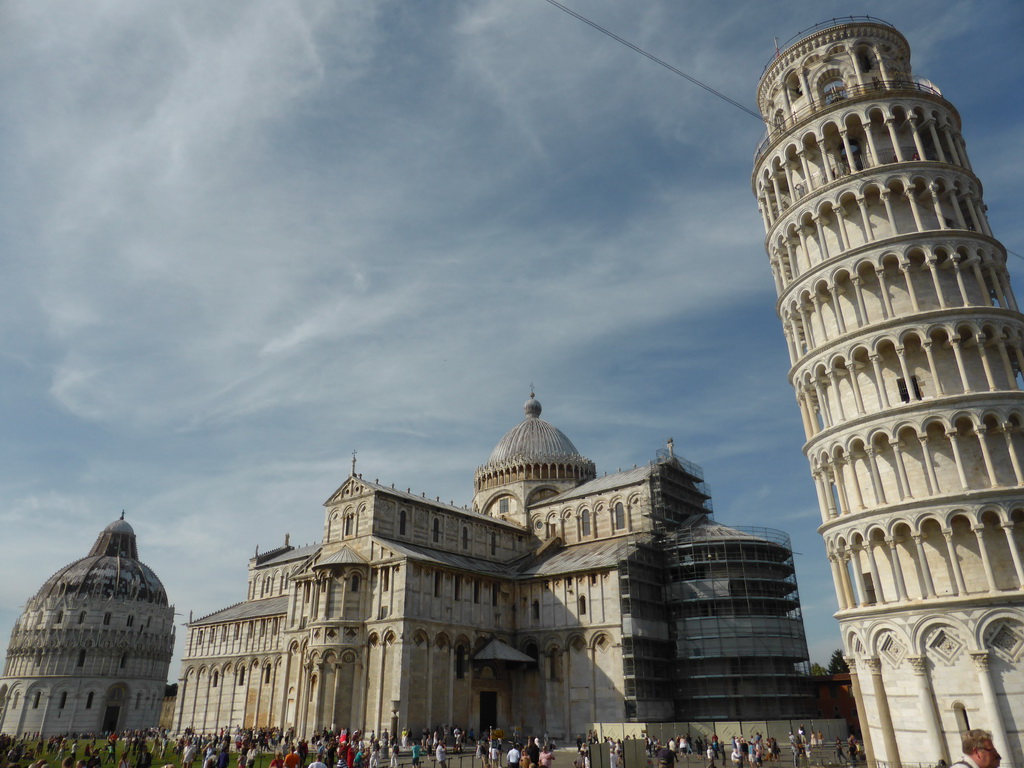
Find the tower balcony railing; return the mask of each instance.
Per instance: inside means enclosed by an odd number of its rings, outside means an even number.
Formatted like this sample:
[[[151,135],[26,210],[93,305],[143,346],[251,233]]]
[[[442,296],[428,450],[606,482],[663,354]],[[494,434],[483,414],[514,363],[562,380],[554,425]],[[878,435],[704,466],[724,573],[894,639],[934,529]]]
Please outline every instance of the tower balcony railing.
[[[942,97],[941,92],[933,86],[904,79],[880,80],[876,78],[871,83],[846,86],[832,89],[817,100],[812,97],[809,104],[787,116],[781,115],[768,124],[766,135],[757,147],[754,157],[755,163],[773,142],[813,115],[828,109],[837,104],[858,99],[865,99],[883,93],[891,94],[898,93],[921,93]]]
[[[836,17],[820,22],[797,33],[780,46],[776,47],[776,52],[766,64],[763,71],[767,70],[783,53],[806,37],[813,33],[853,23],[867,23],[878,24],[895,29],[894,25],[879,18],[868,15],[852,16]]]

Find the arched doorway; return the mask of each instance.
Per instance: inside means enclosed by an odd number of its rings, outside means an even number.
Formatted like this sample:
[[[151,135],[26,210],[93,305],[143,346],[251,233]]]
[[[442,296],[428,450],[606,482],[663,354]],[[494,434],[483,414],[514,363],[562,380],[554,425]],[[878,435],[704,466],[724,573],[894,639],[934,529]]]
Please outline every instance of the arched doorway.
[[[0,729],[4,728],[4,722],[7,706],[8,692],[9,690],[7,684],[0,686]]]
[[[120,730],[121,714],[127,699],[127,688],[122,684],[117,684],[108,689],[105,698],[105,703],[101,731],[106,732],[111,732]]]

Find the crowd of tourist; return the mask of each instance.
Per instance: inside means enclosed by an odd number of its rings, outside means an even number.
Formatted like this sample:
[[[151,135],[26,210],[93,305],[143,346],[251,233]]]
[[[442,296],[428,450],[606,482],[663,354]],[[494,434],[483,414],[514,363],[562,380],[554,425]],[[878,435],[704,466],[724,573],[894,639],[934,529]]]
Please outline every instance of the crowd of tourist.
[[[479,768],[507,768],[507,755],[516,749],[523,755],[512,768],[552,768],[554,746],[546,737],[531,739],[524,749],[516,732],[508,742],[496,727],[478,735],[457,727],[440,726],[414,735],[408,728],[397,734],[345,730],[318,732],[308,739],[295,737],[294,729],[263,728],[224,730],[204,734],[189,728],[178,739],[171,739],[165,731],[125,732],[98,737],[94,735],[40,737],[26,734],[19,738],[0,735],[0,768],[182,768],[383,768],[416,767],[427,761],[436,764],[431,768],[447,768],[448,754],[473,756]]]
[[[547,734],[524,738],[517,730],[508,736],[495,727],[478,734],[455,727],[440,727],[414,735],[407,729],[395,734],[343,730],[317,733],[308,739],[296,738],[293,731],[270,728],[222,730],[202,735],[189,729],[176,740],[160,729],[115,733],[104,736],[0,736],[0,768],[236,768],[264,768],[262,761],[269,758],[266,768],[418,768],[429,762],[432,768],[448,768],[449,754],[462,754],[473,760],[473,768],[554,768],[556,746]],[[788,734],[788,748],[772,736],[731,737],[679,735],[664,742],[646,737],[644,746],[648,764],[654,768],[676,768],[677,763],[694,757],[707,768],[761,768],[765,762],[781,762],[791,756],[794,768],[826,764],[856,766],[863,758],[861,747],[853,735],[826,745],[822,732],[806,732],[803,727]],[[578,737],[572,768],[591,768],[595,749],[607,749],[609,768],[626,768],[622,739],[599,739],[597,732]],[[999,757],[986,731],[971,731],[964,735],[963,748],[966,759],[958,764],[972,768],[998,768]]]
[[[709,736],[684,734],[669,738],[667,742],[648,736],[643,738],[648,765],[658,768],[674,768],[678,762],[699,763],[709,768],[759,768],[765,764],[786,760],[791,754],[794,768],[823,764],[857,765],[860,752],[859,743],[852,734],[846,740],[837,738],[831,747],[827,746],[822,731],[807,731],[801,725],[796,732],[788,732],[788,742],[781,745],[776,738],[756,732],[749,738],[737,736],[722,740],[714,733]],[[608,765],[612,768],[624,768],[624,743],[622,739],[607,738],[599,740],[596,731],[577,738],[577,748],[589,757],[597,744],[603,744],[608,751]],[[627,742],[634,739],[626,737]]]
[[[144,731],[130,731],[110,734],[102,738],[92,735],[58,735],[45,738],[37,734],[19,737],[0,735],[0,768],[48,768],[53,765],[62,768],[99,768],[110,765],[119,768],[152,768],[157,751],[162,759],[166,759],[169,752],[174,753],[174,743],[163,730],[151,729]]]

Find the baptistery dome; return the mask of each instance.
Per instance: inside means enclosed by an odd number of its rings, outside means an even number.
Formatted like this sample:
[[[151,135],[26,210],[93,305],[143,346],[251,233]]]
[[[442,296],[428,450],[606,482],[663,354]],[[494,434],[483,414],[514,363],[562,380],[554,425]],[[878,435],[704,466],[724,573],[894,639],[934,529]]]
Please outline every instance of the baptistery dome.
[[[122,518],[108,525],[100,534],[87,556],[64,567],[47,580],[36,595],[35,600],[64,596],[135,600],[164,606],[168,604],[166,592],[158,577],[148,566],[139,561],[135,534],[132,526]]]
[[[27,603],[12,632],[3,675],[0,679],[0,733],[99,733],[156,726],[159,717],[174,640],[173,611],[164,588],[154,571],[139,560],[135,531],[122,517],[102,529],[88,555],[56,571]]]

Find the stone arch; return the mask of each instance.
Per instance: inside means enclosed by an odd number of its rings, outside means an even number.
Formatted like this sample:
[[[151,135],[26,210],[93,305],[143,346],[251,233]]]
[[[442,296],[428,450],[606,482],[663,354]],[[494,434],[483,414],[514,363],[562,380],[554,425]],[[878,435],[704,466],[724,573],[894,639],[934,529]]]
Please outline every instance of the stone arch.
[[[843,637],[844,647],[847,651],[847,655],[857,659],[863,658],[867,644],[862,636],[862,630],[852,628],[848,628]]]
[[[1013,661],[1019,660],[1024,653],[1024,618],[1019,611],[1007,608],[998,608],[984,615],[975,625],[974,632],[970,635],[972,647],[979,650],[1000,650]],[[1016,636],[1012,645],[999,636],[1003,631],[1005,626]],[[995,648],[992,641],[996,643]]]
[[[903,628],[891,622],[885,621],[872,626],[869,631],[868,646],[872,656],[887,660],[892,667],[898,666],[911,652],[911,643]]]
[[[950,614],[926,616],[916,623],[912,630],[913,654],[925,657],[934,664],[951,665],[967,650],[971,649],[971,633],[968,627],[954,615]]]

